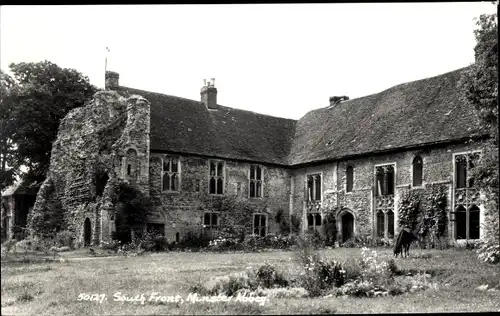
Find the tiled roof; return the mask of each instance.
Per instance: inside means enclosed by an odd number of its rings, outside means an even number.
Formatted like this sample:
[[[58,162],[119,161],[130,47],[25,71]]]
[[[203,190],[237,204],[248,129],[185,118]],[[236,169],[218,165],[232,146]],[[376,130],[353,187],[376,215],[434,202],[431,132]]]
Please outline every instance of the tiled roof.
[[[430,143],[443,142],[486,134],[479,129],[479,120],[473,108],[460,101],[457,86],[462,68],[442,75],[399,85],[377,94],[342,102],[332,107],[320,108],[309,112],[298,121],[270,116],[223,106],[216,110],[208,110],[202,102],[120,86],[114,89],[123,94],[140,94],[151,102],[151,150],[178,152],[285,165],[294,165],[332,159]]]
[[[327,107],[311,111],[298,121],[288,163],[293,165],[381,151],[398,148],[455,140],[467,137],[485,135],[480,129],[479,120],[473,108],[460,101],[457,86],[462,68],[442,75],[399,85],[379,93],[360,98],[345,101],[331,108]]]
[[[202,102],[156,93],[124,87],[119,87],[114,89],[123,94],[137,94],[143,96],[151,102],[151,119],[150,146],[151,150],[162,150],[253,161],[276,164],[285,164],[290,149],[296,121],[294,120],[275,117],[223,106],[216,110],[208,110]]]

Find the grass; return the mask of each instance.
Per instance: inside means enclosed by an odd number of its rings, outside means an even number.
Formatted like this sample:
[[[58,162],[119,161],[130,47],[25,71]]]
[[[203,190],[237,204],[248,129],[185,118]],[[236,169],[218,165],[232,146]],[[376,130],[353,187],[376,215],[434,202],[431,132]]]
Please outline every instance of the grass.
[[[295,253],[282,251],[254,253],[203,253],[173,252],[131,257],[94,258],[87,260],[77,260],[78,255],[70,253],[60,254],[66,258],[64,262],[36,260],[3,261],[1,269],[1,313],[5,315],[46,315],[75,314],[80,315],[183,314],[304,314],[363,313],[451,312],[500,311],[500,272],[498,267],[479,262],[474,252],[450,250],[413,250],[410,258],[394,260],[404,273],[422,271],[430,273],[434,281],[440,283],[439,291],[429,290],[393,297],[361,298],[317,298],[311,299],[279,298],[269,299],[262,305],[255,303],[228,302],[206,303],[147,302],[152,293],[156,291],[158,296],[180,296],[186,299],[191,285],[208,280],[214,276],[221,276],[244,271],[249,267],[256,268],[267,262],[282,271],[289,272],[297,268],[294,264]],[[360,249],[341,248],[320,251],[323,256],[341,261],[360,256]],[[78,301],[80,293],[94,294],[105,294],[106,298],[102,301]],[[130,299],[144,294],[146,303],[115,301],[117,293]],[[382,257],[390,258],[392,252],[388,249],[377,249]],[[477,287],[485,284],[498,291],[478,291]]]

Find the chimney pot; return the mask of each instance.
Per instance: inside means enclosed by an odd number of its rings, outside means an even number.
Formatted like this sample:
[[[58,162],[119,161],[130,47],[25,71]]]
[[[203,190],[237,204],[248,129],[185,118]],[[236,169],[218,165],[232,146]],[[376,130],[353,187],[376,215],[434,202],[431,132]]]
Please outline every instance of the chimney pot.
[[[343,101],[349,100],[349,97],[347,96],[333,96],[329,98],[330,103],[330,107],[332,107],[338,104]]]
[[[200,93],[201,97],[201,102],[203,102],[208,109],[214,109],[212,110],[218,109],[217,100],[217,90],[214,86],[214,78],[211,78],[212,82],[206,82],[206,79],[205,82],[205,86],[203,87],[202,88]]]

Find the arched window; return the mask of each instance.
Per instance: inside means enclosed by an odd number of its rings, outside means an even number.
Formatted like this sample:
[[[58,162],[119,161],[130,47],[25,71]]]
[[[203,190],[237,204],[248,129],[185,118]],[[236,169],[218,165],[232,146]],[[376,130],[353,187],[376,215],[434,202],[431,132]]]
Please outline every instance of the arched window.
[[[423,177],[423,162],[421,157],[420,156],[416,156],[413,161],[413,186],[420,186],[422,185]]]
[[[352,192],[353,188],[353,168],[352,166],[348,166],[346,169],[346,192]]]
[[[127,179],[128,178],[135,178],[137,175],[137,164],[138,166],[137,152],[133,149],[128,149],[126,153],[126,170],[125,170]]]
[[[479,208],[475,205],[473,205],[469,210],[469,239],[479,239],[480,237],[480,215]]]
[[[385,217],[383,212],[379,210],[376,214],[377,228],[377,237],[384,237],[385,229]]]
[[[391,238],[394,236],[394,215],[393,211],[389,210],[386,214],[388,219],[388,228],[387,226],[388,233],[388,237]]]
[[[456,233],[456,239],[466,239],[467,229],[467,222],[466,218],[467,213],[465,208],[461,205],[459,205],[456,209],[455,217]]]

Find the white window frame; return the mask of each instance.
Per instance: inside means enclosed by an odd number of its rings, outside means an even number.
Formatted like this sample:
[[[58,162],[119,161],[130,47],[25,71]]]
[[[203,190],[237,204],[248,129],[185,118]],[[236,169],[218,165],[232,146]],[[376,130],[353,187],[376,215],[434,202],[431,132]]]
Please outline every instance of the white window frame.
[[[257,235],[255,233],[255,216],[264,216],[265,218],[265,236],[267,236],[269,232],[269,227],[268,214],[264,213],[253,213],[252,220],[252,235],[254,236],[260,236],[260,233]],[[263,227],[259,225],[258,227],[260,228]],[[258,231],[260,232],[260,230]]]
[[[255,199],[262,199],[264,195],[264,169],[262,165],[256,164],[252,164],[249,166],[248,173],[248,183],[249,187],[248,192],[248,198]],[[251,196],[250,193],[251,192],[250,188],[252,185],[252,181],[256,182],[257,181],[261,182],[260,183],[260,196]],[[252,165],[255,169],[256,175],[255,179],[251,179],[251,169]],[[261,172],[261,180],[257,180],[257,173],[256,168],[259,167]],[[257,191],[254,191],[254,195],[255,193]]]
[[[162,169],[161,176],[161,184],[162,192],[169,193],[177,193],[181,191],[182,183],[182,174],[181,161],[181,157],[177,156],[169,155],[163,155],[161,158],[161,165]],[[177,161],[177,173],[176,171],[178,178],[178,190],[165,190],[163,186],[165,173],[170,173],[174,174],[176,172],[169,171],[165,172],[163,168],[164,166],[164,160],[166,159],[176,159]],[[170,160],[170,170],[172,169],[171,165],[172,165]]]
[[[221,160],[210,159],[209,161],[208,159],[208,194],[214,196],[222,196],[225,194],[226,178],[225,173],[226,175],[226,165],[225,161]],[[217,180],[218,178],[222,178],[223,183],[222,184],[222,193],[214,193],[210,193],[210,181],[212,177],[210,173],[210,166],[212,162],[215,163],[216,167],[215,169],[217,174],[217,168],[219,163],[222,163],[222,176],[216,174],[215,179],[216,179],[215,184],[215,191],[217,192]]]

